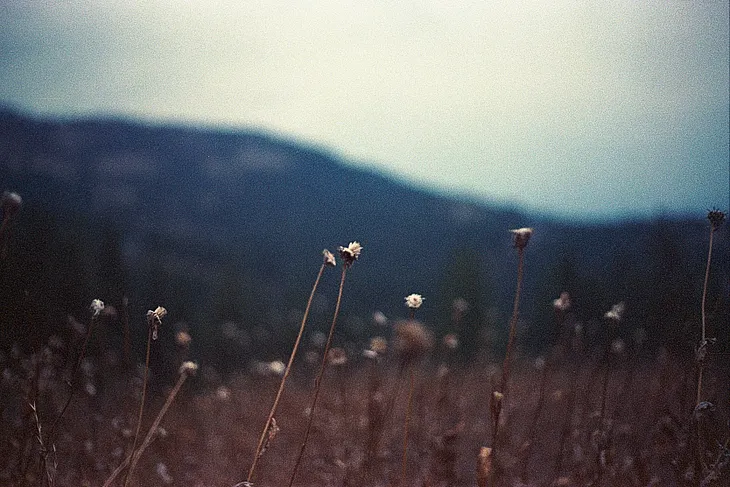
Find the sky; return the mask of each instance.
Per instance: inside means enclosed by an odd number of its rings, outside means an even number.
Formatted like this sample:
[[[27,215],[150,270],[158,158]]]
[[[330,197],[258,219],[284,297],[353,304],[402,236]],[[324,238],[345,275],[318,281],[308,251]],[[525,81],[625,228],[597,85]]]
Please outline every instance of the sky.
[[[35,114],[69,117],[116,116],[152,122],[259,130],[329,150],[354,165],[380,170],[423,187],[566,218],[603,219],[674,214],[702,214],[712,206],[727,210],[730,203],[728,2],[616,1],[609,2],[433,1],[231,1],[215,0],[83,1],[45,2],[5,0],[0,6],[0,103]]]

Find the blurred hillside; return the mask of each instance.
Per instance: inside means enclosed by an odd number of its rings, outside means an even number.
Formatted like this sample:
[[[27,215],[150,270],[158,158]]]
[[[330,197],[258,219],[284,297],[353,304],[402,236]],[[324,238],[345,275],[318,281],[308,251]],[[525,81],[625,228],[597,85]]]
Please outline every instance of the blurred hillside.
[[[549,219],[511,209],[416,189],[378,174],[351,167],[325,151],[250,132],[213,131],[186,127],[152,126],[117,120],[62,121],[32,118],[7,110],[0,112],[0,179],[4,188],[21,193],[25,204],[12,228],[0,279],[0,342],[4,348],[19,340],[31,347],[40,338],[67,328],[68,313],[83,321],[92,298],[99,298],[121,310],[122,296],[129,296],[130,324],[136,335],[144,328],[144,311],[162,304],[170,311],[168,322],[190,328],[203,347],[217,347],[216,334],[226,322],[233,323],[240,344],[262,356],[278,356],[289,347],[321,260],[321,250],[359,240],[364,246],[362,257],[349,275],[343,303],[340,339],[358,342],[383,331],[371,319],[376,310],[391,318],[404,317],[403,297],[415,291],[427,297],[419,316],[440,334],[450,330],[451,302],[461,297],[470,304],[460,329],[467,354],[473,354],[484,345],[502,346],[514,288],[516,256],[511,246],[510,228],[530,226],[536,229],[526,255],[526,283],[523,301],[524,343],[537,351],[552,323],[551,301],[564,289],[571,293],[579,318],[591,324],[617,301],[627,301],[626,331],[640,327],[648,330],[650,343],[666,339],[676,347],[690,350],[693,340],[683,330],[696,329],[708,238],[707,220],[680,221],[665,219],[587,225]],[[727,321],[729,268],[727,229],[717,234],[709,305],[712,324]],[[339,271],[328,273],[313,308],[312,329],[325,329],[332,313]]]

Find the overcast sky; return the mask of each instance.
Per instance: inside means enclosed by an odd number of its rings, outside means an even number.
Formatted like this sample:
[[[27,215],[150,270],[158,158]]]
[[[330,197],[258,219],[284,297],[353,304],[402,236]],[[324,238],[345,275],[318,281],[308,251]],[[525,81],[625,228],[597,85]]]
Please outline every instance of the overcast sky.
[[[70,116],[121,115],[149,120],[261,129],[329,149],[354,163],[378,168],[428,187],[509,203],[557,215],[586,218],[682,212],[700,215],[713,205],[728,210],[729,165],[728,2],[623,2],[357,1],[32,1],[5,0],[0,6],[0,102],[34,113]]]

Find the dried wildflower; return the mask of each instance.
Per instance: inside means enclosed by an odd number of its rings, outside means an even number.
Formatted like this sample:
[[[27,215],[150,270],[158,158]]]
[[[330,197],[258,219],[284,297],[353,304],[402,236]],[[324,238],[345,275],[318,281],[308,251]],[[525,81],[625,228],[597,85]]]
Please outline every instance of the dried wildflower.
[[[369,349],[367,349],[363,351],[362,356],[367,359],[371,360],[375,360],[378,358],[378,354],[374,351]]]
[[[477,468],[477,483],[478,487],[487,487],[492,471],[492,448],[486,447],[481,447],[478,457]]]
[[[190,344],[192,340],[190,334],[185,331],[178,331],[175,336],[175,338],[176,344],[182,347],[188,347]]]
[[[713,229],[717,229],[721,226],[724,221],[726,217],[725,213],[717,209],[713,209],[708,211],[707,218],[711,224]]]
[[[422,324],[415,320],[407,320],[395,324],[395,349],[401,356],[402,360],[406,361],[417,359],[426,354],[433,347],[433,338],[431,332]]]
[[[452,307],[453,311],[457,313],[462,314],[466,313],[469,309],[469,305],[467,301],[463,298],[459,297],[459,298],[454,299],[452,303]]]
[[[386,339],[380,336],[377,336],[370,339],[370,350],[380,355],[384,355],[387,352],[388,344]]]
[[[96,318],[103,311],[105,307],[104,302],[98,299],[94,299],[91,303],[90,308],[91,309],[93,318]]]
[[[333,366],[344,366],[347,362],[347,355],[344,349],[339,347],[335,347],[330,349],[328,353],[328,362]]]
[[[411,294],[405,297],[405,302],[407,307],[412,309],[416,309],[420,308],[423,302],[424,298],[419,294]]]
[[[449,349],[454,350],[459,347],[459,341],[458,336],[454,333],[449,333],[443,337],[443,342],[445,346]]]
[[[329,250],[325,249],[322,251],[323,255],[324,264],[328,266],[335,267],[336,265],[336,261],[334,256]]]
[[[162,318],[167,315],[167,310],[163,307],[159,306],[153,311],[148,309],[147,316],[148,324],[152,329],[152,339],[156,340],[158,336],[158,329],[161,324]]]
[[[385,326],[386,325],[388,320],[385,314],[380,311],[375,311],[372,316],[373,321],[375,325],[381,326]]]
[[[198,365],[194,362],[190,361],[184,361],[179,370],[180,375],[181,374],[188,374],[192,375],[196,373],[198,369]]]
[[[362,249],[362,246],[356,241],[350,243],[347,247],[340,246],[338,250],[339,250],[340,256],[343,260],[346,267],[350,267],[359,257]]]
[[[604,314],[605,319],[612,320],[618,322],[622,320],[625,309],[625,303],[622,301],[612,306],[611,310],[610,310]]]
[[[15,193],[16,192],[5,191],[2,196],[2,200],[3,218],[11,218],[19,210],[22,205],[22,199],[19,194]]]
[[[230,399],[231,393],[230,389],[228,387],[224,386],[219,386],[216,390],[215,394],[217,398],[221,401],[226,401]]]
[[[534,367],[539,371],[541,371],[545,368],[546,362],[545,358],[541,356],[540,356],[535,359],[534,363]]]
[[[524,249],[527,245],[533,233],[533,228],[521,228],[517,229],[509,230],[513,235],[514,242],[514,246],[519,249]]]
[[[569,293],[565,292],[561,292],[560,297],[553,301],[553,307],[556,311],[563,312],[567,311],[570,308],[571,304]]]

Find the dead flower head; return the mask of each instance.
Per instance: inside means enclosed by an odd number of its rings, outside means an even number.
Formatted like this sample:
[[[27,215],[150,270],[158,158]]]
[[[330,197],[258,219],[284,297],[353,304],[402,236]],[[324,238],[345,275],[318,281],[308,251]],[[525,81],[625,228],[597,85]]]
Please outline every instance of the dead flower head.
[[[152,339],[156,340],[158,336],[158,329],[161,324],[162,318],[167,315],[167,310],[163,307],[159,306],[153,311],[148,309],[147,316],[148,324],[152,329]]]
[[[359,258],[362,248],[359,242],[355,241],[350,243],[347,247],[340,246],[338,250],[339,250],[340,256],[343,259],[345,267],[349,267]]]
[[[527,245],[533,233],[533,228],[526,228],[513,229],[509,231],[513,234],[514,247],[520,249],[524,249]]]
[[[336,265],[336,261],[334,256],[329,250],[325,249],[321,252],[323,253],[323,258],[324,264],[331,267],[335,267]]]
[[[411,309],[416,309],[420,308],[423,302],[424,298],[419,294],[414,294],[409,295],[404,298],[407,307]]]
[[[433,337],[431,332],[422,324],[415,320],[409,320],[396,323],[394,327],[395,331],[395,349],[403,361],[417,360],[427,353],[433,347]]]

